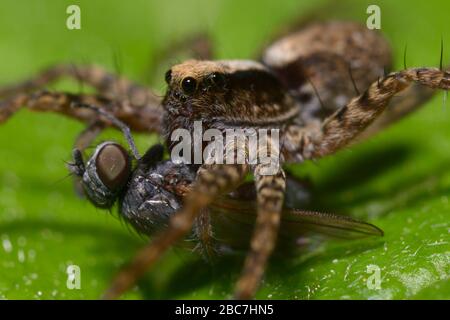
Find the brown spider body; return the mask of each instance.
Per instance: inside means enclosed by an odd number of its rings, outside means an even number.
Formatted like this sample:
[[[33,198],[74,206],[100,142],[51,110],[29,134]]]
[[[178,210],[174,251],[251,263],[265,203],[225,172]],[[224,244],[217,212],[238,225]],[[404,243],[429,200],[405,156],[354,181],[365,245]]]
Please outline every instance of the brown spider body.
[[[277,41],[265,50],[260,63],[249,61],[189,61],[172,68],[169,89],[163,102],[163,106],[166,111],[163,122],[166,137],[177,128],[192,129],[193,120],[202,120],[206,130],[211,127],[223,129],[230,127],[278,127],[281,131],[286,147],[282,151],[287,159],[297,162],[304,159],[297,147],[302,144],[295,136],[301,128],[308,126],[319,126],[327,117],[347,104],[354,95],[358,87],[365,88],[389,71],[391,63],[391,54],[387,42],[377,33],[369,30],[358,24],[349,22],[332,22],[324,24],[316,24],[287,36]],[[193,96],[186,96],[180,87],[182,80],[187,77],[193,77],[199,88]],[[210,75],[220,77],[220,84],[215,84]],[[367,50],[368,46],[374,50]]]
[[[76,147],[83,150],[103,128],[114,123],[110,118],[86,108],[70,108],[74,103],[100,106],[128,125],[132,131],[163,133],[170,151],[173,147],[170,136],[175,129],[184,128],[192,132],[194,120],[202,120],[205,129],[214,128],[224,131],[228,128],[275,128],[280,130],[280,163],[293,162],[298,163],[332,154],[362,137],[367,137],[414,110],[431,97],[433,89],[449,90],[450,86],[450,73],[436,68],[409,69],[385,75],[391,64],[390,48],[379,34],[354,23],[342,22],[331,22],[311,25],[287,35],[269,46],[262,54],[260,62],[244,61],[208,61],[191,60],[173,67],[166,75],[168,90],[161,102],[150,90],[95,68],[53,68],[24,84],[0,90],[0,96],[6,98],[0,105],[0,121],[4,121],[23,104],[34,110],[60,112],[88,123],[88,127],[77,140]],[[208,209],[223,210],[225,202],[233,210],[247,211],[242,201],[237,204],[219,199],[242,185],[247,174],[253,173],[255,196],[250,198],[254,204],[255,227],[243,272],[236,289],[236,298],[249,298],[253,296],[263,275],[267,261],[275,246],[282,217],[287,180],[282,168],[270,175],[262,175],[265,166],[261,163],[245,164],[201,164],[183,199],[184,203],[179,211],[170,216],[166,229],[155,235],[151,243],[138,253],[132,263],[117,276],[105,297],[113,299],[132,286],[169,247],[189,233],[193,226],[198,229],[199,241],[206,244],[214,236]],[[99,95],[75,95],[42,91],[31,93],[61,75],[69,75],[98,89]],[[327,221],[327,215],[313,214],[315,221]],[[405,94],[394,102],[393,97],[402,90]],[[77,173],[85,167],[78,160]]]

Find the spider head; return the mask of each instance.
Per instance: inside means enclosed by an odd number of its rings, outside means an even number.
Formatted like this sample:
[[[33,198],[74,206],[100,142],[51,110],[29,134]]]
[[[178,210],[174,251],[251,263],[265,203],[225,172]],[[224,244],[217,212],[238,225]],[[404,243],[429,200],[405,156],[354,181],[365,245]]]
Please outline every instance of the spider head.
[[[98,207],[105,208],[110,208],[114,203],[123,190],[127,183],[132,172],[131,165],[131,159],[129,153],[121,146],[114,142],[104,142],[96,147],[95,151],[86,164],[84,164],[81,153],[78,149],[75,149],[73,154],[74,162],[69,165],[69,169],[72,173],[81,178],[81,182],[84,192],[93,204]]]
[[[164,104],[169,111],[173,107],[177,107],[183,105],[199,103],[208,97],[208,93],[215,94],[226,91],[226,75],[228,71],[225,64],[219,62],[190,60],[180,64],[176,65],[166,72],[165,79],[168,86],[168,90],[166,95]]]
[[[172,133],[177,129],[186,129],[193,135],[195,121],[201,121],[203,130],[214,128],[223,128],[230,124],[235,125],[240,122],[249,124],[260,123],[265,120],[269,123],[275,119],[295,117],[299,107],[276,76],[263,65],[257,62],[244,60],[206,61],[190,60],[181,64],[175,65],[167,72],[165,77],[168,87],[163,103],[164,112],[163,125],[167,145],[170,151],[176,142],[170,141]]]

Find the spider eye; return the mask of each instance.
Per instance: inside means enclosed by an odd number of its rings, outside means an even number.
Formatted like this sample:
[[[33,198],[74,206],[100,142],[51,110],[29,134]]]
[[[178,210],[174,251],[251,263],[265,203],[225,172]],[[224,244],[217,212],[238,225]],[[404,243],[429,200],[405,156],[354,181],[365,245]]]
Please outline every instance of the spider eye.
[[[210,82],[215,85],[215,86],[220,87],[224,86],[225,82],[225,80],[224,75],[218,72],[213,72],[209,77]]]
[[[112,191],[116,191],[123,187],[128,180],[128,178],[131,172],[131,166],[129,156],[125,149],[116,143],[106,143],[98,152],[95,160],[95,164],[98,176],[104,185]]]
[[[193,94],[197,87],[197,81],[193,78],[191,77],[187,77],[183,79],[181,84],[183,91],[187,94]]]
[[[172,71],[170,68],[165,74],[165,80],[167,84],[170,84],[172,77]]]

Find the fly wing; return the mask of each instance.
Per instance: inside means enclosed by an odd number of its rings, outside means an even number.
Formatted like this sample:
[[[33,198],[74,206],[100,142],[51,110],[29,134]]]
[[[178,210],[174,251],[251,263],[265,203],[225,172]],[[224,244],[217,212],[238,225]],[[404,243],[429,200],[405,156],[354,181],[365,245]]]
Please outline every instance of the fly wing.
[[[357,239],[372,236],[383,236],[383,231],[379,228],[372,224],[345,216],[333,214],[285,208],[283,212],[281,220],[280,236],[292,238],[299,238],[309,234],[317,233],[337,238],[348,239]],[[210,213],[213,219],[220,219],[222,223],[225,219],[235,231],[245,228],[251,231],[256,217],[256,206],[254,201],[242,201],[224,197],[219,199],[210,206]]]
[[[372,224],[345,216],[333,214],[310,211],[306,211],[295,209],[289,209],[283,212],[282,223],[283,233],[286,232],[294,236],[298,233],[300,236],[302,232],[309,231],[319,233],[329,236],[346,239],[356,239],[371,236],[383,236],[383,231],[379,228]]]

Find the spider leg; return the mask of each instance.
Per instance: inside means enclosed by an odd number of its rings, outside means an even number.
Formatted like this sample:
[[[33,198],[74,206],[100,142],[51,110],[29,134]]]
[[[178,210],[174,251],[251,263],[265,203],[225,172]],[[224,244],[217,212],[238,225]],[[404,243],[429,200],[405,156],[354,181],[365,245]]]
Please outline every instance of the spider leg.
[[[434,95],[436,91],[418,84],[415,84],[404,90],[401,95],[393,98],[386,110],[366,129],[359,135],[357,140],[360,141],[372,136],[380,131],[410,114],[426,104]]]
[[[151,242],[137,253],[132,262],[115,277],[110,287],[102,297],[106,299],[113,299],[118,297],[134,285],[139,278],[150,268],[169,247],[184,236],[191,228],[194,221],[208,204],[212,202],[218,195],[228,192],[242,181],[248,169],[246,165],[203,165],[199,170],[192,190],[186,197],[184,206],[181,210],[171,217],[168,228],[155,237]]]
[[[159,132],[159,129],[162,116],[162,108],[160,108],[160,98],[147,88],[130,81],[122,77],[117,76],[97,66],[86,66],[58,65],[49,68],[28,80],[8,87],[0,88],[0,98],[7,101],[0,104],[0,123],[3,122],[18,110],[33,94],[37,90],[41,90],[44,86],[56,81],[62,77],[69,77],[91,86],[97,90],[103,98],[113,101],[118,101],[121,106],[117,112],[123,113],[123,121],[127,123],[130,127],[134,127],[131,122],[139,122],[139,119],[133,119],[134,117],[142,119],[141,131],[145,132],[154,131]],[[66,112],[62,112],[70,116],[74,113]],[[144,121],[148,124],[143,125]]]
[[[105,124],[97,120],[87,126],[77,137],[74,146],[74,150],[78,150],[80,153],[87,149],[92,143],[98,135],[102,132],[105,127]],[[78,196],[84,197],[83,188],[80,179],[76,178],[73,181],[75,191]]]
[[[201,253],[205,260],[212,262],[217,254],[215,246],[215,241],[214,237],[208,209],[204,209],[199,215],[196,220],[194,226],[195,233],[199,241],[198,245],[194,248]]]
[[[114,100],[129,100],[131,104],[139,106],[152,103],[155,106],[159,104],[159,100],[152,91],[145,87],[135,83],[125,78],[117,76],[97,66],[91,65],[81,66],[69,65],[55,65],[39,73],[34,77],[28,80],[8,87],[0,88],[0,97],[2,97],[35,91],[41,89],[47,85],[58,80],[63,77],[68,77],[89,85],[96,89],[101,95]]]
[[[78,149],[82,152],[92,144],[92,143],[98,135],[102,132],[105,127],[105,124],[100,121],[97,120],[87,126],[77,137],[74,145],[74,149]]]
[[[24,106],[33,111],[43,111],[60,113],[89,124],[99,116],[93,111],[85,108],[74,108],[73,104],[86,104],[102,106],[117,118],[121,120],[129,126],[132,131],[141,132],[160,132],[160,127],[162,114],[162,110],[157,111],[152,107],[135,107],[124,101],[111,100],[102,96],[90,95],[79,95],[67,93],[42,91],[29,94],[25,93],[18,94],[0,102],[0,123],[4,122],[15,112]],[[107,126],[112,125],[107,119],[99,118],[101,122]]]
[[[413,68],[389,74],[381,80],[375,82],[361,95],[352,99],[349,103],[337,111],[329,117],[320,125],[315,125],[310,128],[299,128],[294,126],[288,129],[287,140],[287,149],[290,154],[300,153],[303,159],[318,158],[331,154],[344,147],[351,142],[380,116],[395,95],[415,84],[433,89],[450,90],[450,72],[441,70],[436,68]],[[292,152],[294,148],[298,148],[296,152]]]
[[[257,194],[257,206],[258,210],[257,215],[255,229],[251,242],[251,251],[247,256],[241,276],[236,285],[235,299],[249,299],[253,297],[264,273],[267,261],[275,246],[278,233],[286,183],[286,177],[281,168],[276,175],[261,175],[259,172],[262,165],[256,165],[254,171]]]

